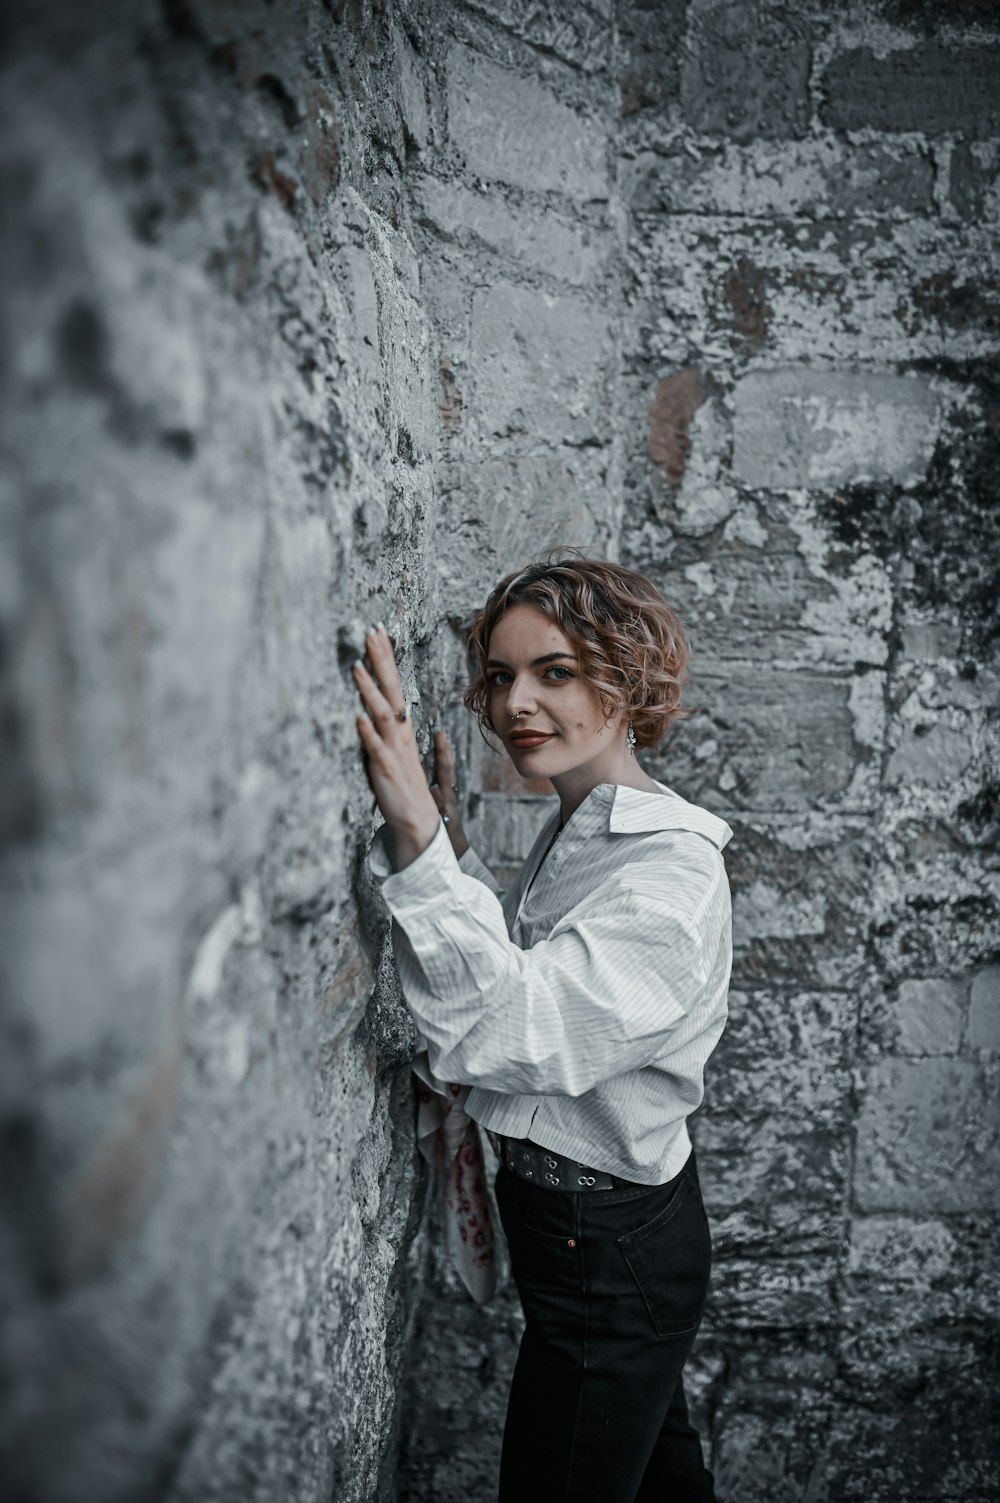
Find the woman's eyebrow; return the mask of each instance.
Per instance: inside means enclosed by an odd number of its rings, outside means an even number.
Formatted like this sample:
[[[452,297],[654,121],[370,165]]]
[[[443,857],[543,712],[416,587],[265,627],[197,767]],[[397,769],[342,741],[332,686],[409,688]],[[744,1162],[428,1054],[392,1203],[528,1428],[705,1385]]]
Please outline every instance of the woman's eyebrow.
[[[575,654],[564,652],[553,652],[533,660],[529,666],[539,666],[556,660],[562,658],[568,658],[575,661]],[[496,667],[503,668],[509,668],[509,665],[500,660],[490,659],[487,664],[488,668]]]

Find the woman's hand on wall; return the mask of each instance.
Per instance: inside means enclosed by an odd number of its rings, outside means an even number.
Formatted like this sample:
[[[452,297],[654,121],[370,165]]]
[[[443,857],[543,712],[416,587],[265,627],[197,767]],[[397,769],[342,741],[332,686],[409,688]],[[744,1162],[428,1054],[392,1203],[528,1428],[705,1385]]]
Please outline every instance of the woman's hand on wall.
[[[436,730],[434,739],[435,751],[435,780],[430,789],[438,809],[443,817],[455,855],[459,857],[468,849],[469,843],[463,829],[459,811],[456,768],[453,751],[445,730]]]
[[[372,671],[359,659],[351,669],[366,710],[355,719],[365,756],[366,771],[373,793],[387,823],[393,828],[399,867],[406,866],[427,847],[437,830],[441,815],[424,774],[410,716],[399,717],[407,709],[390,641],[384,626],[380,625],[365,635],[366,655]]]

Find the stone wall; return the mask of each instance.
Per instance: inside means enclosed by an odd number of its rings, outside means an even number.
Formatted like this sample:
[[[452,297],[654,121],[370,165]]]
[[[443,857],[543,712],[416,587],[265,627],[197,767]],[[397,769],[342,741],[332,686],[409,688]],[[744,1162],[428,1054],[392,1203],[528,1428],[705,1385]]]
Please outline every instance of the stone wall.
[[[3,78],[6,492],[2,584],[6,860],[3,871],[3,1200],[4,1498],[22,1500],[363,1500],[391,1496],[400,1371],[420,1284],[425,1181],[413,1150],[412,1029],[382,962],[385,920],[359,874],[373,819],[357,746],[350,670],[366,622],[384,617],[405,643],[404,674],[430,716],[439,702],[443,651],[432,541],[439,418],[429,308],[414,245],[405,179],[428,128],[420,62],[402,17],[382,7],[200,3],[57,5],[12,8]]]
[[[725,1503],[988,1499],[1000,1477],[995,1430],[997,1269],[1000,1224],[998,827],[997,486],[1000,481],[997,272],[1000,38],[989,6],[956,5],[943,26],[932,6],[869,3],[830,7],[661,0],[618,7],[601,65],[579,53],[577,36],[535,33],[537,73],[548,74],[550,56],[618,91],[613,202],[623,233],[618,403],[612,430],[621,447],[622,523],[615,556],[650,573],[690,624],[697,657],[690,692],[702,713],[679,729],[647,770],[730,819],[736,953],[730,1024],[707,1074],[707,1099],[691,1123],[716,1242],[713,1298],[689,1368],[697,1413]],[[491,1498],[507,1386],[521,1326],[515,1296],[474,1309],[435,1248],[429,1297],[421,1308],[403,1460],[403,1498]],[[500,872],[514,869],[543,816],[486,760],[473,804],[476,842]],[[492,119],[499,140],[512,128],[501,98]]]
[[[692,1126],[717,1245],[713,1301],[691,1362],[691,1386],[723,1500],[986,1500],[998,1483],[986,1412],[996,1383],[998,938],[996,592],[998,111],[992,5],[859,0],[838,8],[724,0],[472,0],[180,1],[80,8],[43,0],[10,8],[3,95],[5,451],[0,680],[4,722],[2,1291],[3,1441],[9,1495],[19,1501],[491,1500],[520,1315],[511,1285],[477,1308],[443,1259],[426,1172],[413,1147],[412,1028],[394,981],[383,913],[362,867],[373,816],[357,752],[350,667],[366,622],[382,617],[395,637],[422,747],[441,723],[457,744],[470,834],[503,881],[530,846],[551,794],[490,754],[462,707],[463,628],[498,575],[548,544],[576,543],[648,570],[690,622],[697,656],[691,695],[702,708],[647,769],[730,819],[737,955],[730,1021]]]

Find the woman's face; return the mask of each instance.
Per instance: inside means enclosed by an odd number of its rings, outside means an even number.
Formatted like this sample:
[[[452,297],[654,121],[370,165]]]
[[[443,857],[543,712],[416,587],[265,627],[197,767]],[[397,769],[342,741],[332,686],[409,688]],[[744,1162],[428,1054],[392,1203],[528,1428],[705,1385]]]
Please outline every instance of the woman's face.
[[[553,777],[614,749],[624,732],[624,718],[621,714],[607,725],[599,693],[581,676],[581,669],[571,641],[553,621],[533,606],[521,603],[508,609],[493,629],[488,646],[489,713],[493,728],[502,740],[520,774],[526,777]],[[534,744],[516,740],[529,730],[545,734],[546,738]]]

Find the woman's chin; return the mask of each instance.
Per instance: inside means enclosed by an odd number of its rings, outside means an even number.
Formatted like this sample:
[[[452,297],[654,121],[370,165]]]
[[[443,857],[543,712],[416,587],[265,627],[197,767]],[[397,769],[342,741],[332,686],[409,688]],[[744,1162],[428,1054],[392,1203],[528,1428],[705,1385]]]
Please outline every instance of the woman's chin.
[[[511,744],[510,749],[511,755],[517,766],[533,767],[541,761],[551,761],[552,757],[546,758],[545,754],[553,748],[555,737],[533,746],[518,746]]]

